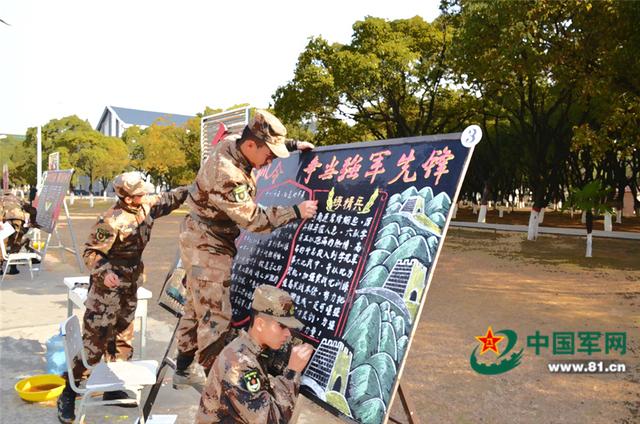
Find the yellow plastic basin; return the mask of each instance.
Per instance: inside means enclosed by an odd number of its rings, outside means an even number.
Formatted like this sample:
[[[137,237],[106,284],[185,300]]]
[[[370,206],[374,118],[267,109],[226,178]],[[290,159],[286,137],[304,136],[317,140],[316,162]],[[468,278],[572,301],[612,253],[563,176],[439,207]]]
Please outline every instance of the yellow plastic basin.
[[[44,375],[37,375],[20,380],[14,387],[19,396],[26,401],[37,402],[42,402],[55,399],[61,394],[65,386],[65,380],[58,375],[50,374]]]

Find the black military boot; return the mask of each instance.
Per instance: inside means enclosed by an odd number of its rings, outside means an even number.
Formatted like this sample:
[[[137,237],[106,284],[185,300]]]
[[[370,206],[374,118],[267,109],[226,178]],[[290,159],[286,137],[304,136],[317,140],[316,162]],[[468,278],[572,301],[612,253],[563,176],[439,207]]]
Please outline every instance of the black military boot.
[[[68,383],[57,400],[57,415],[60,422],[66,424],[72,424],[75,419],[75,404],[76,394]]]
[[[11,265],[7,273],[9,275],[15,275],[20,273],[18,269],[17,270],[17,265]]]
[[[203,371],[202,367],[195,362],[193,356],[180,353],[179,352],[176,361],[176,368],[173,377],[173,389],[182,389],[191,386],[196,388],[204,385],[206,381],[206,376]]]
[[[114,391],[104,392],[103,396],[103,400],[105,401],[118,400],[126,399],[130,399],[129,395],[125,391],[119,390],[118,391]]]

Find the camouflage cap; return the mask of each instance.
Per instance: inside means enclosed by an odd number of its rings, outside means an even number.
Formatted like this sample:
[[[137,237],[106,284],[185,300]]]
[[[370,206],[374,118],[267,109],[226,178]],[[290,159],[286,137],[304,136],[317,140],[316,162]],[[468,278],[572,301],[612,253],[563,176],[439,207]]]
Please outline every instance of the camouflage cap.
[[[289,153],[285,144],[285,138],[287,133],[286,129],[279,119],[272,114],[264,110],[256,110],[255,114],[249,123],[248,127],[252,134],[259,139],[265,142],[270,149],[277,157],[284,158],[289,157]]]
[[[272,317],[280,323],[290,328],[301,329],[305,326],[300,321],[295,318],[295,313],[294,303],[290,295],[284,290],[265,284],[263,284],[255,289],[252,305],[253,310]]]
[[[118,175],[113,182],[114,192],[120,197],[143,195],[154,192],[154,188],[152,184],[145,182],[139,173],[135,172],[129,172]]]

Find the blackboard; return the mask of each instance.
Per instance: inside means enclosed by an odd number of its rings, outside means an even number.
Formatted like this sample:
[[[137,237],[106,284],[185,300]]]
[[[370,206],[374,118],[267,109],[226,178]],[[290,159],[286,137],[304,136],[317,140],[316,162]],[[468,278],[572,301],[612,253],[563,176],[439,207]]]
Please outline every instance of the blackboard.
[[[40,226],[42,230],[48,233],[52,233],[55,227],[66,193],[69,188],[72,175],[74,170],[68,170],[48,171],[43,184],[34,202],[37,209],[36,221]]]
[[[256,172],[259,203],[264,206],[297,204],[306,199],[318,199],[318,215],[313,219],[293,222],[267,235],[243,232],[237,241],[238,253],[233,265],[231,296],[234,326],[246,322],[253,291],[260,284],[269,283],[287,290],[296,302],[296,317],[306,324],[301,336],[317,348],[302,376],[303,392],[324,407],[345,418],[364,423],[380,423],[386,420],[446,232],[454,204],[475,145],[481,138],[480,128],[474,125],[459,133],[322,147],[275,162]]]

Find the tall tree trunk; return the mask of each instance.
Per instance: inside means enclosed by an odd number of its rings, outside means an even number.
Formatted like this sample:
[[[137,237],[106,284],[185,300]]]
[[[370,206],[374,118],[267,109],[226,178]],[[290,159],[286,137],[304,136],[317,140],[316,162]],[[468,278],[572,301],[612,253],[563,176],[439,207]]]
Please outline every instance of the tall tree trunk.
[[[529,221],[528,236],[528,240],[536,240],[538,233],[539,217],[541,209],[546,206],[546,200],[545,195],[543,189],[535,190],[533,194],[535,200],[531,212]]]
[[[103,191],[106,192],[109,181],[106,177],[103,177],[102,176],[101,181],[103,187]]]
[[[626,188],[626,181],[622,182],[618,182],[616,204],[616,223],[621,225],[622,221],[624,200],[625,186]]]
[[[593,213],[591,209],[586,210],[586,220],[587,238],[586,257],[592,257],[592,241],[593,219]]]

